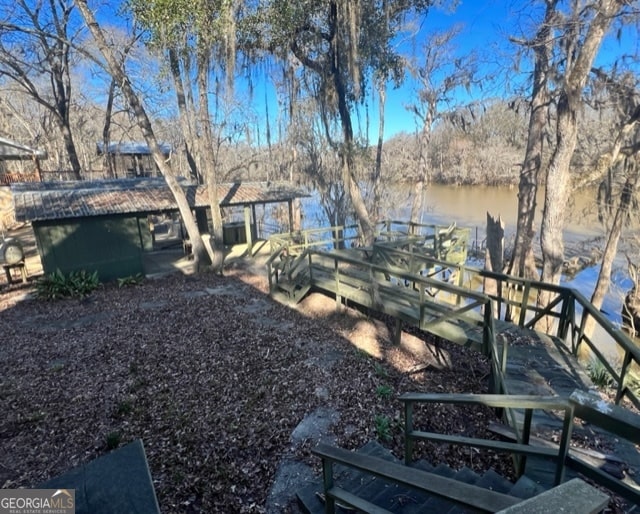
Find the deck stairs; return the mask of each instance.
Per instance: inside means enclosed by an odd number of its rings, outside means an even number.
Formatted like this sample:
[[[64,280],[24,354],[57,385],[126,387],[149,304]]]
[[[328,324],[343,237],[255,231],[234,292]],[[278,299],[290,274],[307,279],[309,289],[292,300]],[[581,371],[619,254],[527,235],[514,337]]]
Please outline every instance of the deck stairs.
[[[271,295],[284,303],[295,304],[300,302],[310,290],[312,286],[311,284],[309,262],[305,253],[298,255],[281,255],[274,267],[277,274],[276,279],[271,284]]]
[[[431,494],[416,491],[344,466],[337,465],[335,469],[335,485],[377,507],[392,512],[411,514],[422,512],[454,513],[477,512],[476,509],[462,506],[452,500]],[[444,464],[433,465],[425,460],[418,460],[411,466],[418,470],[456,481],[448,483],[452,489],[461,483],[520,499],[526,499],[541,493],[544,489],[524,475],[514,484],[491,469],[480,475],[467,467],[455,470]],[[308,514],[320,514],[325,512],[325,504],[322,496],[323,486],[321,477],[317,482],[309,485],[297,493],[302,510]],[[403,464],[391,452],[373,440],[357,450],[357,454],[400,465]],[[338,507],[335,512],[353,512],[348,509]]]
[[[356,503],[353,497],[357,497],[365,512],[388,512],[408,514],[429,513],[465,513],[482,511],[477,508],[462,505],[450,498],[415,490],[352,468],[335,464],[334,473],[334,487],[339,494]],[[489,491],[494,493],[496,504],[505,507],[535,496],[545,491],[545,488],[534,482],[524,475],[514,484],[491,469],[480,475],[467,467],[456,470],[442,463],[435,465],[421,459],[412,465],[412,475],[430,480],[450,493],[456,491],[468,494],[474,499],[479,500]],[[298,501],[303,511],[308,514],[320,514],[325,512],[322,477],[297,492]],[[403,465],[392,453],[376,442],[370,442],[355,452],[356,456],[361,456],[374,465],[382,465],[388,469],[390,464]],[[336,513],[354,512],[353,508],[346,508],[338,499]]]

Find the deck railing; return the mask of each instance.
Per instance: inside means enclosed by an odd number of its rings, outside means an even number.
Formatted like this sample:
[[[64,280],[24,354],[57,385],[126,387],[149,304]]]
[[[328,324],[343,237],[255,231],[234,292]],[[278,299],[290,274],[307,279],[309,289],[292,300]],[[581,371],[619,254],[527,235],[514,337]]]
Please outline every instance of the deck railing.
[[[522,328],[547,332],[572,355],[579,356],[589,354],[607,370],[615,386],[615,403],[619,404],[625,397],[640,409],[640,398],[634,383],[638,380],[634,375],[640,372],[640,347],[622,330],[615,326],[576,289],[516,277],[469,266],[438,260],[421,253],[417,247],[408,245],[407,249],[378,247],[377,251],[384,254],[385,262],[405,263],[406,271],[454,283],[458,286],[481,293],[488,281],[493,281],[493,289],[497,293],[487,294],[493,301],[493,311],[497,320],[512,323]],[[551,299],[546,307],[538,306],[538,298],[544,295]],[[505,344],[500,358],[505,364],[508,352],[508,340]],[[592,333],[587,333],[585,329],[589,316],[594,322]],[[601,349],[606,345],[611,348],[612,356]]]
[[[467,327],[479,327],[480,341],[476,349],[487,355],[496,347],[491,300],[486,295],[428,277],[419,276],[401,269],[371,263],[343,251],[324,252],[308,250],[311,286],[335,294],[338,306],[342,301],[352,301],[364,306],[370,307],[395,317],[397,321],[396,330],[399,335],[400,322],[412,324],[423,330],[428,330],[444,337],[456,338],[457,342],[471,346],[475,344],[464,329],[454,327],[448,323],[462,323]],[[450,300],[447,304],[435,301],[433,297],[445,296]],[[448,335],[450,330],[456,330],[456,334]]]
[[[572,354],[578,356],[588,355],[607,370],[615,388],[615,403],[619,404],[626,398],[640,409],[640,397],[635,383],[640,381],[640,347],[623,331],[606,318],[580,293],[574,289],[516,277],[469,266],[437,259],[419,243],[420,238],[406,237],[401,241],[393,244],[379,243],[368,249],[359,249],[361,260],[396,268],[404,273],[412,275],[411,280],[419,276],[455,285],[478,294],[484,294],[485,286],[490,283],[494,292],[487,295],[492,301],[492,312],[497,322],[512,323],[522,328],[546,332]],[[343,234],[354,227],[331,227],[284,235],[280,234],[271,238],[272,256],[286,247],[291,252],[301,252],[307,248],[327,248],[337,242],[354,239],[337,238],[342,229]],[[500,351],[497,344],[490,349],[492,358],[497,371],[504,373],[509,349],[506,339]],[[384,233],[393,233],[402,222],[389,221],[381,225]],[[538,306],[538,300],[542,295],[551,299],[546,307]],[[595,328],[587,334],[587,318],[593,319]],[[437,296],[443,288],[431,286]],[[411,224],[404,223],[405,228],[416,230]],[[605,345],[611,349],[608,355],[603,349]],[[422,228],[434,226],[421,224]],[[448,229],[440,226],[437,230]]]
[[[552,460],[555,464],[554,486],[559,485],[564,479],[567,468],[578,472],[635,504],[640,504],[640,489],[616,478],[578,456],[577,452],[571,451],[571,440],[576,420],[582,420],[630,443],[630,451],[638,451],[633,445],[640,443],[640,416],[620,407],[603,402],[600,398],[577,390],[568,398],[515,395],[449,394],[406,393],[399,398],[404,404],[405,464],[409,465],[413,460],[415,441],[425,440],[442,443],[489,449],[518,455],[517,475],[522,475],[525,470],[527,456],[541,456]],[[461,405],[480,405],[496,409],[515,409],[524,410],[524,422],[522,432],[516,435],[516,443],[416,430],[415,409],[417,405],[434,403]],[[530,439],[532,414],[534,410],[564,411],[563,428],[558,445],[533,445]]]
[[[527,456],[539,456],[551,459],[556,463],[554,486],[560,484],[564,478],[565,467],[564,463],[571,435],[573,408],[567,400],[556,397],[538,397],[527,395],[473,394],[446,394],[408,393],[399,397],[404,404],[405,424],[404,422],[405,464],[410,465],[413,460],[413,455],[415,442],[421,440],[489,449],[519,455],[517,472],[519,476],[524,473]],[[516,443],[421,431],[414,428],[414,413],[416,404],[442,403],[454,405],[481,405],[497,409],[524,409],[524,421],[522,431]],[[563,431],[558,449],[530,445],[531,425],[534,410],[555,411],[564,411]]]

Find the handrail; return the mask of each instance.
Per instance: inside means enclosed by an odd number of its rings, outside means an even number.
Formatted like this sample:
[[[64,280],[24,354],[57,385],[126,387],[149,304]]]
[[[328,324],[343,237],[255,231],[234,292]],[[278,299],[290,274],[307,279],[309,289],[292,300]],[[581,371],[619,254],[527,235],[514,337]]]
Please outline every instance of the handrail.
[[[512,322],[524,329],[537,329],[539,324],[546,321],[554,324],[553,337],[564,344],[566,351],[578,356],[586,346],[597,361],[603,365],[614,381],[616,390],[615,403],[619,404],[626,398],[640,409],[640,396],[630,386],[630,371],[640,369],[640,349],[627,334],[617,328],[607,319],[580,293],[572,288],[526,279],[455,263],[443,261],[418,251],[410,243],[416,238],[412,236],[403,241],[409,245],[409,250],[398,248],[397,244],[377,243],[372,250],[379,255],[394,256],[410,263],[405,271],[409,271],[416,275],[427,269],[431,270],[448,271],[457,276],[455,284],[477,294],[482,283],[487,280],[495,280],[498,293],[488,295],[493,302],[493,315],[497,319]],[[333,227],[301,231],[302,243],[295,243],[292,234],[272,236],[272,262],[275,254],[285,245],[292,252],[298,252],[311,247],[315,248],[332,243],[335,239],[314,240],[318,234],[330,232],[337,235],[338,231],[355,228],[351,227]],[[584,332],[588,317],[592,317],[596,326],[614,343],[616,353],[622,357],[619,365],[612,363],[596,345],[593,337]],[[386,220],[378,225],[390,231],[396,225],[410,227],[438,227],[434,225],[413,224],[394,220]],[[502,366],[498,362],[504,363],[508,352],[506,341],[502,354],[498,355],[497,348],[490,348],[498,371]],[[551,293],[551,302],[545,307],[537,306],[537,298],[542,293]],[[428,277],[436,279],[438,272],[430,272]],[[493,327],[486,327],[491,332]]]
[[[308,250],[305,250],[301,253],[290,253],[290,247],[282,246],[268,258],[266,262],[268,282],[270,291],[275,291],[275,286],[279,280],[279,275],[283,274],[289,282],[293,281],[297,275],[305,266],[308,259]]]
[[[272,234],[269,238],[275,246],[289,246],[298,250],[316,246],[324,246],[332,244],[335,248],[346,242],[356,240],[358,225],[340,225],[306,229],[285,233]],[[448,227],[431,224],[424,224],[394,220],[384,220],[376,223],[376,236],[383,236],[388,233],[394,233],[393,227],[397,225],[408,227],[406,231],[400,234],[407,236],[415,233],[415,228],[425,228],[433,232],[425,235],[414,235],[419,239],[437,238],[441,231],[451,229],[452,225]],[[459,234],[468,233],[470,229],[458,228],[453,225],[454,233]],[[317,239],[317,235],[323,235],[331,233],[331,237]],[[346,237],[343,235],[353,230],[355,235]],[[272,251],[278,250],[272,246]]]
[[[553,336],[564,344],[566,351],[578,356],[585,345],[592,354],[608,371],[615,383],[616,389],[615,405],[620,404],[625,397],[640,409],[640,396],[629,387],[629,372],[634,368],[640,370],[640,349],[626,333],[616,327],[578,291],[572,288],[512,276],[469,266],[439,260],[425,255],[396,248],[387,250],[412,262],[412,271],[418,273],[422,269],[448,270],[458,276],[457,285],[477,291],[485,279],[494,280],[498,283],[498,294],[489,296],[495,303],[494,312],[498,319],[512,322],[522,328],[534,330],[538,322],[548,318],[556,321]],[[596,324],[616,346],[616,351],[623,355],[619,368],[613,365],[585,332],[586,320],[590,315]],[[551,293],[551,302],[544,308],[537,305],[537,298],[542,292]],[[505,341],[504,353],[508,351]],[[438,273],[433,272],[432,276],[436,277]]]
[[[540,397],[524,395],[461,394],[419,393],[405,393],[398,398],[404,403],[405,464],[410,464],[413,459],[414,442],[418,440],[429,440],[443,443],[488,448],[522,455],[517,470],[519,476],[525,471],[526,456],[539,455],[552,459],[556,464],[554,485],[558,485],[564,480],[565,468],[573,469],[635,504],[640,504],[640,491],[609,475],[597,467],[570,453],[570,443],[575,419],[583,420],[633,444],[640,444],[640,416],[621,407],[604,402],[599,398],[577,389],[568,399],[557,397]],[[421,403],[435,403],[481,405],[493,408],[508,409],[523,409],[525,413],[522,434],[516,434],[517,442],[513,443],[425,432],[414,429],[414,406]],[[548,411],[565,411],[564,421],[558,449],[530,445],[530,436],[532,411],[537,409]]]
[[[524,473],[527,456],[543,456],[552,459],[556,464],[554,485],[559,485],[564,479],[564,466],[570,440],[573,415],[573,407],[569,402],[558,397],[538,397],[523,395],[480,394],[405,393],[398,398],[404,403],[405,457],[405,464],[409,465],[412,461],[414,442],[418,440],[429,440],[469,446],[489,448],[500,451],[505,451],[521,455],[518,464],[518,476]],[[525,413],[522,433],[517,435],[518,439],[517,443],[513,443],[439,434],[414,430],[414,405],[421,403],[437,403],[483,405],[489,407],[503,409],[524,409]],[[548,448],[536,447],[530,444],[531,425],[533,410],[564,411],[563,432],[557,452]]]
[[[308,250],[309,264],[312,274],[311,285],[315,287],[331,288],[336,295],[336,303],[340,304],[344,295],[351,291],[361,299],[363,294],[370,296],[370,307],[374,306],[378,293],[391,294],[410,309],[412,314],[408,317],[400,316],[406,321],[417,324],[419,328],[426,329],[430,326],[451,320],[465,319],[470,324],[466,312],[480,310],[482,314],[482,328],[481,351],[488,356],[497,352],[491,299],[482,293],[474,291],[428,277],[416,275],[399,268],[379,265],[353,257],[349,253],[336,251],[328,252],[317,250]],[[450,295],[455,301],[444,309],[443,304],[433,301],[426,291],[437,290]],[[320,280],[314,272],[319,268],[323,268],[334,277],[331,283]],[[394,310],[394,305],[380,305],[381,310],[396,315],[396,319],[402,323]],[[428,317],[436,306],[439,314],[434,321]],[[354,268],[360,269],[361,279],[357,278]],[[354,280],[358,286],[354,292],[353,286]],[[402,287],[403,283],[413,287]]]
[[[394,277],[409,281],[423,284],[427,286],[439,287],[453,294],[459,294],[483,302],[489,301],[489,297],[482,293],[474,291],[445,282],[440,281],[429,277],[417,276],[401,268],[390,266],[384,266],[373,263],[366,262],[360,259],[343,254],[339,254],[334,252],[326,252],[318,250],[310,250],[311,256],[320,256],[340,262],[367,267],[382,274],[387,273],[392,273]]]
[[[370,475],[402,485],[418,491],[444,498],[454,503],[474,508],[484,512],[495,512],[518,504],[523,500],[505,494],[418,469],[410,468],[392,462],[382,461],[378,458],[352,452],[321,443],[311,451],[322,459],[323,469],[323,486],[325,493],[325,513],[335,513],[336,499],[361,511],[385,513],[389,512],[335,485],[334,480],[334,464],[338,464],[364,472]]]

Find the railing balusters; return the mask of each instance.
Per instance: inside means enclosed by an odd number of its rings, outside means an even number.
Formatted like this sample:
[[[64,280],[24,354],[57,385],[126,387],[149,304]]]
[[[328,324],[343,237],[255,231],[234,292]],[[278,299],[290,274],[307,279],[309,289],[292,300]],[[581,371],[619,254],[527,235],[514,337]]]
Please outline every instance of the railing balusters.
[[[569,401],[565,414],[561,439],[559,447],[559,454],[556,470],[554,485],[558,485],[563,482],[564,478],[566,461],[573,430],[574,406]]]
[[[326,493],[333,487],[334,483],[333,468],[333,461],[327,458],[322,458],[323,478],[323,485],[325,493],[324,497],[325,507],[325,514],[335,514],[335,500],[332,496]]]
[[[413,402],[407,401],[405,404],[405,422],[404,426],[405,436],[404,440],[405,448],[405,452],[404,459],[405,465],[410,465],[413,460],[413,448],[414,444],[413,437],[409,435],[413,430]]]
[[[527,408],[525,410],[525,414],[523,428],[520,443],[524,445],[529,445],[532,421],[533,409]],[[525,470],[526,464],[526,454],[524,454],[519,456],[518,463],[517,475],[518,477],[523,475]]]
[[[399,258],[409,261],[409,270],[418,276],[417,269],[447,269],[454,273],[458,273],[459,279],[452,282],[462,287],[465,283],[465,274],[470,276],[467,290],[477,293],[479,287],[474,284],[473,277],[481,278],[486,277],[501,281],[503,294],[495,299],[500,305],[505,304],[508,312],[511,306],[520,308],[517,324],[522,328],[533,329],[535,324],[546,316],[559,320],[556,335],[562,339],[570,352],[575,355],[579,355],[581,346],[585,344],[592,350],[594,355],[611,371],[612,367],[602,354],[595,350],[594,342],[589,339],[585,331],[587,317],[592,316],[595,321],[614,342],[618,350],[625,354],[625,364],[621,378],[615,370],[612,375],[616,381],[616,405],[625,397],[640,407],[640,400],[636,392],[627,387],[624,382],[632,365],[640,366],[640,350],[628,336],[615,328],[584,296],[577,291],[569,288],[523,279],[485,270],[469,268],[461,264],[447,263],[419,253],[415,251],[408,252],[383,244],[376,244],[372,250],[376,258],[381,258],[390,265]],[[347,226],[300,231],[304,244],[295,244],[293,234],[277,234],[270,237],[272,256],[287,248],[293,253],[334,243],[339,230],[343,231],[343,241],[349,240],[345,233],[355,226]],[[441,227],[386,220],[378,225],[390,234],[393,228],[392,224],[408,227],[407,229],[428,228],[433,231],[433,250],[439,250],[438,232]],[[546,308],[538,308],[535,302],[528,304],[532,291],[547,291],[556,295]],[[271,259],[268,263],[269,272],[268,277],[271,290],[276,286],[279,271]],[[424,288],[420,281],[420,276],[406,278],[415,282],[419,287]],[[513,291],[521,292],[522,296],[519,301],[508,294]],[[578,324],[576,320],[577,304],[583,310]],[[336,288],[339,284],[338,262],[335,262]],[[430,233],[422,236],[425,241],[432,237]],[[553,310],[561,302],[560,313]],[[459,304],[461,296],[459,293],[455,302]],[[567,337],[571,337],[570,345]]]
[[[617,386],[615,401],[618,405],[620,401],[626,388],[625,383],[627,372],[629,368],[632,361],[631,354],[629,350],[627,350],[623,359],[622,368],[621,368],[619,380]]]

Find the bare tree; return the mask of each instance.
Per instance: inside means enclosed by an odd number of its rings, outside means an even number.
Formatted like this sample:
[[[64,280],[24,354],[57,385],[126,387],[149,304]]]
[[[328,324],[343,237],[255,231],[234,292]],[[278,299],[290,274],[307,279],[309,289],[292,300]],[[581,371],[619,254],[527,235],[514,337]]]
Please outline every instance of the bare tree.
[[[97,44],[98,48],[106,62],[110,73],[124,94],[129,105],[135,114],[139,126],[156,164],[163,175],[175,199],[184,223],[191,240],[196,270],[200,270],[202,266],[211,263],[210,258],[199,231],[184,191],[169,166],[165,161],[154,132],[152,124],[127,75],[120,61],[115,56],[93,14],[87,4],[86,0],[76,0],[76,4]]]
[[[603,91],[617,112],[619,120],[609,149],[598,157],[592,172],[586,179],[590,181],[599,178],[601,182],[598,191],[599,218],[606,227],[607,236],[601,266],[590,302],[598,309],[602,306],[610,285],[614,261],[617,253],[624,226],[629,220],[633,206],[637,204],[637,193],[640,174],[639,166],[640,146],[640,92],[637,87],[637,78],[625,73],[619,80],[607,75],[600,68],[594,71],[596,78],[592,90]],[[584,329],[586,334],[591,335],[596,321],[588,317]]]
[[[572,3],[570,12],[562,24],[563,32],[558,41],[562,46],[562,68],[557,70],[561,75],[557,93],[555,143],[554,148],[546,174],[545,202],[541,227],[541,244],[543,259],[542,280],[549,283],[558,284],[560,280],[564,258],[564,243],[562,234],[569,191],[569,169],[576,145],[578,129],[578,113],[583,103],[583,92],[594,62],[602,42],[615,18],[620,15],[627,3],[625,0],[598,0],[583,7],[577,0]],[[549,294],[543,294],[539,300],[542,306],[549,303]]]
[[[79,180],[81,176],[81,166],[73,136],[70,118],[72,95],[70,72],[72,56],[72,47],[79,32],[72,26],[74,6],[72,1],[58,0],[40,0],[34,3],[25,0],[9,1],[4,0],[0,9],[4,14],[0,22],[0,76],[10,80],[21,91],[25,93],[49,112],[53,121],[63,140],[68,160],[75,178]]]
[[[365,244],[372,244],[375,233],[375,224],[361,187],[357,167],[357,157],[363,153],[355,133],[352,115],[355,106],[365,98],[366,87],[375,72],[398,81],[402,78],[401,63],[391,44],[409,13],[423,14],[432,2],[426,0],[363,2],[359,0],[349,2],[304,0],[300,2],[266,2],[257,10],[252,25],[256,28],[247,36],[253,47],[262,48],[286,61],[293,55],[301,65],[301,73],[305,75],[304,85],[311,85],[312,93],[317,93],[322,106],[321,114],[326,126],[326,135],[340,158],[341,179],[348,194],[358,222],[362,239]],[[331,138],[333,122],[340,127],[341,136],[339,140]]]
[[[410,218],[412,222],[417,222],[424,207],[424,190],[431,179],[430,172],[429,152],[433,127],[440,117],[442,106],[446,105],[453,110],[458,106],[453,105],[456,92],[462,88],[469,89],[476,73],[475,57],[471,55],[462,57],[456,57],[453,41],[461,32],[461,27],[457,26],[449,30],[430,34],[423,43],[420,57],[409,63],[409,69],[417,84],[417,100],[407,107],[416,117],[419,123],[418,138],[418,171],[414,189]]]
[[[221,94],[216,90],[216,96],[222,96],[222,101],[230,101],[233,90],[233,79],[235,71],[236,41],[236,17],[241,4],[240,0],[196,1],[153,2],[133,0],[131,5],[137,18],[151,32],[153,45],[165,53],[170,69],[176,94],[184,140],[190,167],[199,178],[205,177],[212,219],[212,267],[221,273],[224,259],[223,230],[218,194],[218,172],[212,128],[211,107],[209,102],[212,73],[223,72],[226,76],[225,92]],[[214,81],[220,85],[225,81],[214,75]]]
[[[549,83],[551,79],[552,57],[554,44],[552,26],[557,17],[556,7],[559,0],[545,0],[545,14],[536,34],[532,41],[515,41],[525,48],[533,50],[534,60],[527,144],[520,174],[518,194],[518,213],[514,248],[509,265],[509,273],[528,278],[538,278],[533,251],[534,225],[538,188],[543,162],[543,148],[548,136],[548,125],[550,113],[551,95],[549,89]]]

